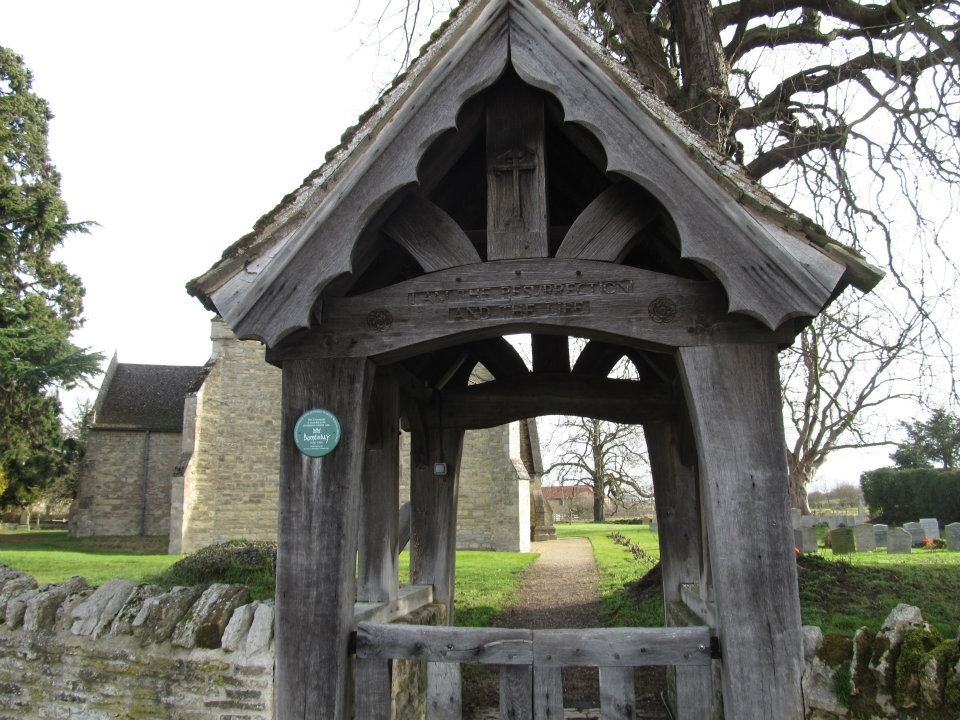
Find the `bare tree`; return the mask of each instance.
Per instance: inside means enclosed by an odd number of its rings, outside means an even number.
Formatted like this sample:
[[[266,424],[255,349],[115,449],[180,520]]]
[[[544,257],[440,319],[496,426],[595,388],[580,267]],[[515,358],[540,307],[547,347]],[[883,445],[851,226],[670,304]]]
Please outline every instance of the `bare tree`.
[[[641,427],[582,417],[564,417],[558,424],[554,434],[559,440],[554,449],[557,460],[547,468],[545,474],[555,473],[562,485],[585,485],[593,490],[593,518],[599,522],[605,520],[605,503],[608,498],[619,506],[630,504],[636,499],[647,499],[653,496],[651,487],[643,480],[644,468],[648,463],[644,452],[645,444]]]

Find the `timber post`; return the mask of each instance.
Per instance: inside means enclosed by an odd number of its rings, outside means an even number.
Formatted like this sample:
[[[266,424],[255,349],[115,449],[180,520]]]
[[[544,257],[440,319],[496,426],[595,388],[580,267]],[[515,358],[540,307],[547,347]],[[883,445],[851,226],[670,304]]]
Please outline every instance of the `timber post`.
[[[354,614],[357,535],[362,476],[366,450],[367,416],[375,366],[364,358],[313,360],[290,360],[283,363],[282,390],[283,398],[276,596],[275,665],[276,715],[284,720],[312,720],[317,717],[347,720],[351,662],[348,649]],[[294,424],[305,411],[321,406],[338,417],[343,432],[340,444],[333,453],[316,459],[300,453],[294,442]]]

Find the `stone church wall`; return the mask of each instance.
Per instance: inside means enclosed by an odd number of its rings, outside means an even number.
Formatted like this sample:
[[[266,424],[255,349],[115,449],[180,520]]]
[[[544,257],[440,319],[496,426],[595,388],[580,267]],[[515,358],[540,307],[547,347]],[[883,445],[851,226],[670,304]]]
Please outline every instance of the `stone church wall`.
[[[77,501],[71,515],[71,532],[78,537],[94,535],[149,535],[165,535],[169,532],[170,511],[170,469],[175,466],[180,455],[181,437],[180,433],[149,432],[149,449],[147,453],[147,433],[143,431],[94,430],[89,436]],[[145,498],[143,492],[145,453],[147,457],[146,478],[147,484]]]

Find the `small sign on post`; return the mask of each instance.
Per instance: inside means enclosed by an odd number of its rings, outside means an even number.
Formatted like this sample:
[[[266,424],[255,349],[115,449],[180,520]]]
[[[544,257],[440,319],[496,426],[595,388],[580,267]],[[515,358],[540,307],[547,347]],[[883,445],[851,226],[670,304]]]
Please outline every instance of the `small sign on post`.
[[[434,475],[439,477],[447,475],[447,464],[443,462],[434,463]]]
[[[298,420],[294,428],[294,437],[295,443],[300,452],[309,457],[317,458],[325,456],[336,448],[341,438],[341,428],[338,420],[333,413],[325,409],[311,409],[303,414]]]

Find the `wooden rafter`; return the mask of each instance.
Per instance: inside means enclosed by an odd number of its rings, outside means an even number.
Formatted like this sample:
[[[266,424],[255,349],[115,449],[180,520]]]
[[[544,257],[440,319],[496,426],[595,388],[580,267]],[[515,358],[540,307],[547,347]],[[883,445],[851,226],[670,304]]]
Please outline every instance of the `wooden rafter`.
[[[410,254],[426,273],[480,262],[481,258],[467,236],[455,221],[439,207],[421,195],[414,193],[409,196],[396,212],[392,214],[383,227],[383,232]]]
[[[621,180],[599,195],[580,215],[571,227],[556,254],[558,258],[577,258],[615,262],[621,262],[631,248],[633,239],[658,216],[659,205],[636,185],[628,180]]]

